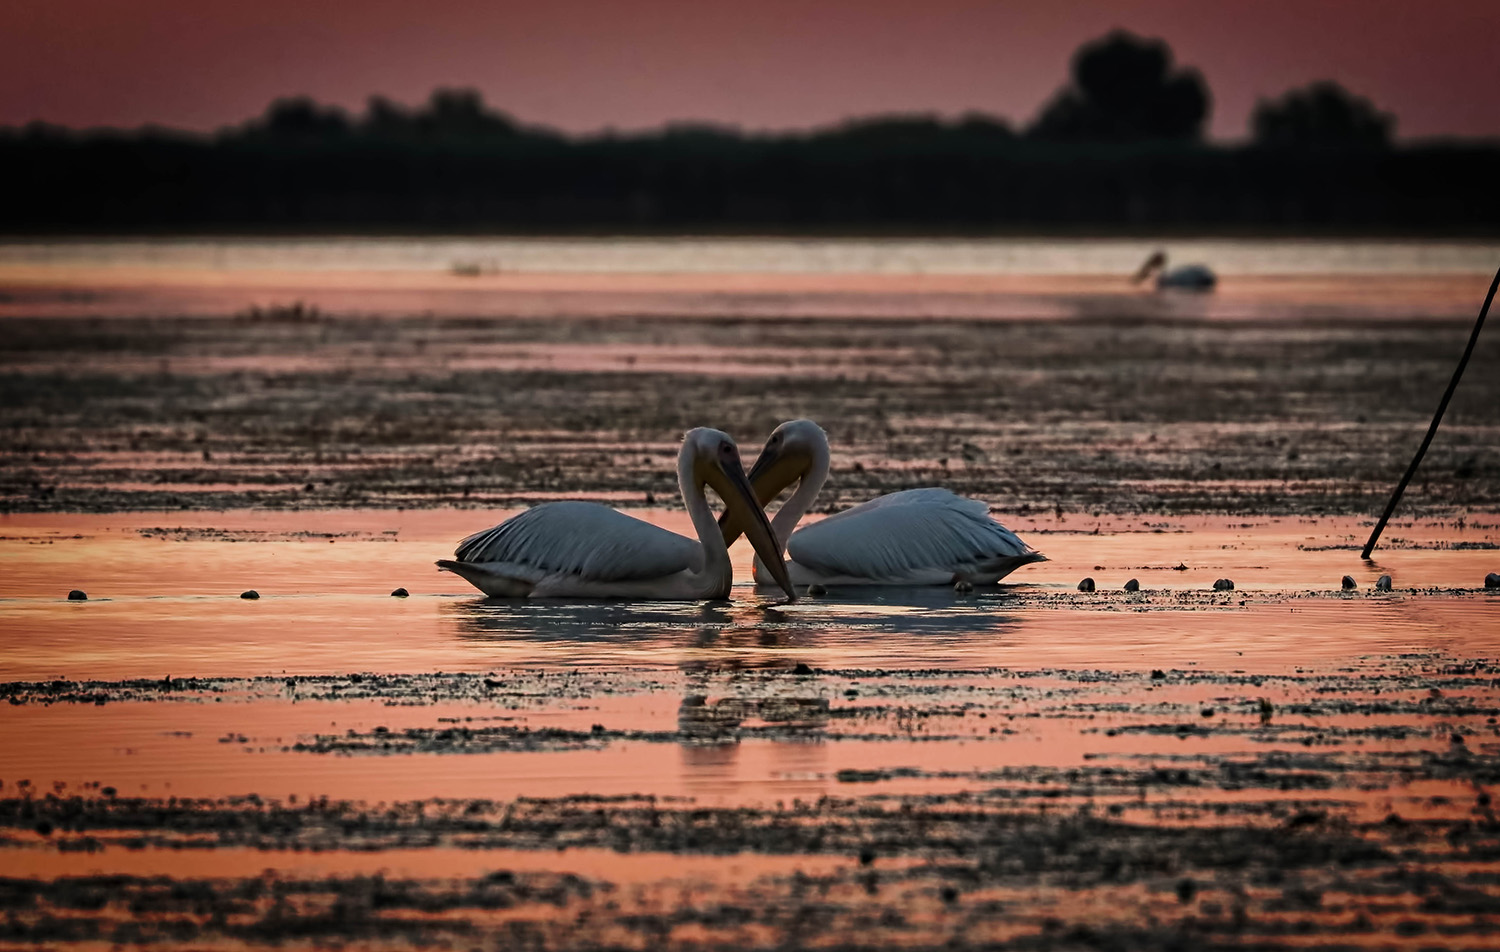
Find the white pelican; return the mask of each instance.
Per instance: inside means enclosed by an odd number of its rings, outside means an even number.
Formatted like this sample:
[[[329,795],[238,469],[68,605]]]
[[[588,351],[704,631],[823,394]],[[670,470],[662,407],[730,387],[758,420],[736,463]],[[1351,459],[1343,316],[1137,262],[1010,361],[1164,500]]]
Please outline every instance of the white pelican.
[[[985,503],[963,497],[941,488],[925,488],[889,493],[792,532],[813,503],[830,471],[830,450],[825,432],[810,420],[784,422],[771,435],[748,476],[763,506],[796,481],[797,489],[772,519],[772,531],[789,556],[787,566],[793,584],[917,586],[964,583],[972,585],[992,585],[1019,567],[1046,559],[990,517]],[[727,512],[719,520],[726,539],[732,541],[741,532],[740,514]],[[759,584],[771,582],[758,558],[754,574]]]
[[[1155,285],[1159,289],[1176,289],[1210,291],[1215,287],[1217,279],[1213,271],[1203,264],[1193,264],[1183,265],[1173,268],[1167,268],[1167,256],[1164,251],[1158,250],[1149,256],[1132,278],[1132,282],[1137,284],[1145,280],[1155,273],[1156,277]]]
[[[697,600],[728,597],[732,583],[731,565],[726,544],[707,501],[703,486],[711,485],[745,530],[773,579],[791,598],[795,595],[770,526],[747,479],[735,442],[726,434],[715,429],[699,428],[687,432],[678,461],[679,488],[699,538],[695,541],[593,502],[561,502],[540,504],[496,526],[467,537],[458,544],[454,560],[438,560],[439,568],[460,575],[490,597],[640,598]]]

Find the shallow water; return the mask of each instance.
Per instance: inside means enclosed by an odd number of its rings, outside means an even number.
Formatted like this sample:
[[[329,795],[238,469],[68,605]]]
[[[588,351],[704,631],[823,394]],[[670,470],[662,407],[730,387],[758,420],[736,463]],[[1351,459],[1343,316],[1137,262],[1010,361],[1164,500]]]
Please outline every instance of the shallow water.
[[[1130,242],[197,240],[0,244],[0,316],[12,316],[4,380],[23,399],[5,410],[0,563],[0,947],[723,948],[802,948],[853,936],[870,948],[1246,946],[1492,948],[1500,931],[1500,827],[1490,798],[1500,774],[1500,595],[1480,588],[1500,552],[1489,379],[1468,380],[1407,504],[1370,563],[1357,559],[1375,509],[1417,439],[1500,249],[1483,243],[1173,242],[1174,257],[1212,262],[1224,280],[1214,296],[1155,295],[1123,280],[1149,248]],[[461,537],[542,498],[595,497],[680,533],[685,515],[663,508],[684,407],[755,442],[782,413],[813,414],[837,437],[833,506],[927,481],[1005,504],[999,517],[1050,558],[982,592],[840,590],[787,605],[744,584],[712,604],[492,602],[432,566]],[[221,321],[180,320],[296,301],[373,320],[279,312]],[[794,315],[901,321],[724,321]],[[749,577],[749,548],[734,549],[737,578]]]
[[[226,315],[295,302],[340,314],[542,317],[791,317],[1056,319],[1085,318],[1126,308],[1146,316],[1179,319],[1393,318],[1469,316],[1500,253],[1500,245],[1477,241],[1042,239],[688,239],[209,238],[0,242],[0,316]],[[1127,279],[1151,251],[1166,246],[1176,262],[1207,262],[1223,279],[1213,295],[1158,294],[1133,287]]]
[[[1051,560],[1021,569],[1006,586],[962,596],[946,589],[838,590],[791,604],[741,583],[726,602],[495,602],[430,566],[456,538],[510,512],[354,512],[10,515],[0,520],[0,623],[8,633],[0,667],[4,681],[102,681],[221,678],[233,683],[206,708],[134,701],[19,709],[9,712],[7,775],[78,784],[92,778],[192,796],[309,792],[399,800],[439,791],[451,796],[497,795],[490,769],[458,759],[393,786],[372,762],[244,752],[293,744],[309,730],[400,728],[509,710],[436,694],[413,713],[385,709],[390,700],[322,698],[315,715],[275,678],[454,672],[505,678],[520,672],[582,672],[611,686],[601,694],[536,695],[525,719],[587,731],[596,718],[632,731],[675,727],[689,696],[732,690],[737,678],[802,664],[814,670],[930,671],[1153,670],[1249,671],[1273,677],[1362,666],[1361,658],[1408,654],[1488,658],[1500,652],[1500,598],[1477,589],[1500,533],[1494,521],[1397,523],[1375,562],[1359,563],[1355,550],[1366,526],[1360,520],[1287,518],[1228,524],[1208,517],[1149,521],[1071,515],[1011,522]],[[643,788],[639,744],[626,739],[610,749],[505,754],[506,797],[571,792],[784,796],[828,793],[839,770],[857,768],[870,754],[848,744],[832,757],[823,728],[724,763],[707,750],[671,754]],[[689,530],[682,512],[650,510],[639,514],[675,532]],[[56,752],[64,737],[78,767],[59,771]],[[1064,719],[1036,730],[1038,740],[1073,731]],[[1389,572],[1398,590],[1375,594],[1373,579]],[[748,576],[748,547],[735,547],[737,575]],[[937,745],[938,764],[970,755]],[[1337,581],[1347,571],[1361,590],[1344,595]],[[1060,764],[1075,763],[1082,752],[1067,742]],[[1234,592],[1210,591],[1219,577],[1233,577]],[[1150,738],[1134,738],[1127,750],[1150,753]],[[1127,577],[1140,578],[1142,593],[1119,591]],[[1075,591],[1084,576],[1097,579],[1095,594]],[[64,599],[74,587],[88,591],[86,603]]]
[[[1000,589],[963,596],[947,590],[842,590],[789,605],[742,582],[727,603],[486,602],[466,582],[432,567],[460,537],[515,513],[502,510],[63,514],[0,515],[0,624],[19,634],[0,655],[0,678],[119,678],[427,670],[480,671],[495,665],[675,665],[716,660],[774,663],[788,658],[828,666],[1120,665],[1152,651],[1154,664],[1221,663],[1240,657],[1281,665],[1325,663],[1363,653],[1500,649],[1499,600],[1448,591],[1477,588],[1496,561],[1500,519],[1393,523],[1371,563],[1356,557],[1369,528],[1363,519],[1286,517],[1228,523],[1212,517],[1110,518],[1074,514],[1006,520],[1050,560],[1015,572]],[[692,531],[683,511],[637,510],[636,514],[674,532]],[[737,578],[748,579],[750,550],[743,541],[733,549]],[[1384,573],[1394,577],[1396,593],[1373,593],[1372,585]],[[1338,586],[1344,573],[1355,577],[1361,591],[1346,598]],[[1211,592],[1215,579],[1232,578],[1234,592]],[[1136,577],[1144,593],[1129,597],[1119,589]],[[1075,591],[1084,576],[1097,582],[1093,596]],[[74,588],[87,591],[87,603],[64,600]],[[237,597],[250,588],[262,597],[252,602]],[[413,597],[389,597],[400,586]]]
[[[945,589],[831,593],[785,606],[743,584],[721,603],[491,602],[430,566],[460,536],[510,511],[358,511],[12,514],[0,518],[0,841],[9,929],[22,945],[133,941],[167,946],[373,943],[391,949],[516,938],[546,949],[694,941],[711,948],[772,948],[814,934],[860,933],[872,948],[1036,941],[1066,924],[1154,947],[1172,936],[1281,936],[1291,927],[1311,945],[1382,947],[1430,927],[1477,949],[1493,939],[1495,821],[1485,789],[1500,777],[1500,631],[1500,596],[1477,587],[1496,553],[1499,518],[1397,522],[1373,564],[1357,560],[1367,523],[1345,518],[1104,517],[1057,513],[1008,521],[1052,560],[1020,570],[1009,585],[963,597]],[[1433,911],[1432,876],[1466,905]],[[643,518],[682,532],[682,512],[645,509]],[[1396,592],[1370,591],[1380,573],[1394,575]],[[1344,572],[1360,580],[1356,594],[1337,589]]]

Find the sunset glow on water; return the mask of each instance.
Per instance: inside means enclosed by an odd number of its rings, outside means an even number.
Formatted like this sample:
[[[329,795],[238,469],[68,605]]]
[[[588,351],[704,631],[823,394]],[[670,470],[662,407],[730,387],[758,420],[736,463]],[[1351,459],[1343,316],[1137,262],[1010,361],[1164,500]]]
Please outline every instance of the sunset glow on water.
[[[921,239],[378,239],[205,239],[0,242],[0,315],[85,315],[222,316],[294,302],[336,313],[540,317],[664,315],[694,317],[1073,318],[1123,309],[1150,318],[1264,319],[1303,315],[1352,318],[1470,315],[1500,248],[1488,242],[1181,240],[1170,242],[1174,261],[1211,261],[1223,282],[1216,296],[1158,296],[1131,285],[1128,278],[1159,242],[1149,240]]]
[[[1065,920],[1089,929],[1316,936],[1378,949],[1435,922],[1479,949],[1493,934],[1483,913],[1434,913],[1433,882],[1476,909],[1492,901],[1500,598],[1483,586],[1500,546],[1491,374],[1467,381],[1423,474],[1369,562],[1357,553],[1460,341],[1491,244],[1182,242],[1222,269],[1215,295],[1166,295],[1127,283],[1144,245],[1118,241],[255,241],[14,243],[0,246],[0,309],[12,339],[0,499],[0,851],[17,929],[167,946],[374,942],[393,949],[529,936],[539,947],[784,946],[817,908],[826,936],[860,930],[876,947],[1036,941]],[[751,549],[735,545],[731,597],[715,602],[492,600],[434,566],[462,537],[553,499],[600,501],[675,533],[693,532],[672,480],[681,426],[709,419],[734,431],[746,464],[780,416],[814,415],[830,432],[834,471],[809,521],[886,491],[937,484],[989,501],[992,514],[1047,556],[988,589],[838,589],[787,600],[750,584]]]

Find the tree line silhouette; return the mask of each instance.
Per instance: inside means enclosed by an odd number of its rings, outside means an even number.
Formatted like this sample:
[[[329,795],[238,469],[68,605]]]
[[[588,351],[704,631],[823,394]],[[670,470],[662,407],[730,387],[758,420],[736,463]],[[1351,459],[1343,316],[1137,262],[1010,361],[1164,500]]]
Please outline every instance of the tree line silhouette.
[[[1398,145],[1393,140],[1395,118],[1331,82],[1318,83],[1257,105],[1248,144],[1221,147],[1203,140],[1212,95],[1198,70],[1177,67],[1167,44],[1117,31],[1078,49],[1069,80],[1026,129],[977,113],[954,121],[912,114],[863,118],[811,132],[752,134],[710,124],[676,124],[651,133],[572,136],[514,121],[468,89],[439,89],[418,109],[373,96],[360,117],[301,97],[277,100],[260,117],[208,136],[155,128],[78,132],[41,123],[0,130],[0,172],[12,195],[0,209],[0,230],[16,233],[158,229],[344,229],[916,231],[1224,229],[1370,231],[1455,230],[1494,232],[1500,224],[1500,199],[1488,181],[1500,158],[1500,146],[1490,141]]]

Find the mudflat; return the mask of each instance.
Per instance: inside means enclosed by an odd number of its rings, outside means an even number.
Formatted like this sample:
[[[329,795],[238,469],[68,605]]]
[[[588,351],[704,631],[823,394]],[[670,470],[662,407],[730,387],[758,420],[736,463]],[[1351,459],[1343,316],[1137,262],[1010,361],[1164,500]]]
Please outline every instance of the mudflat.
[[[0,868],[0,946],[218,948],[845,949],[1492,948],[1500,930],[1500,828],[1492,800],[1500,770],[1500,593],[1482,585],[1500,566],[1500,380],[1496,340],[1486,340],[1405,505],[1370,563],[1357,550],[1421,433],[1469,327],[1442,319],[1177,320],[1142,314],[1039,320],[352,317],[279,309],[225,318],[14,318],[0,321]],[[778,421],[803,415],[823,423],[834,445],[834,471],[819,508],[837,509],[890,489],[936,484],[985,499],[1000,519],[1050,557],[989,590],[835,590],[788,605],[743,583],[722,603],[491,602],[431,566],[462,536],[546,498],[599,498],[674,531],[688,531],[671,476],[680,432],[707,423],[736,434],[749,457]],[[749,579],[749,551],[735,548],[736,578]]]
[[[629,505],[672,504],[677,440],[688,427],[711,424],[735,434],[749,453],[782,420],[809,416],[827,428],[836,455],[823,499],[829,511],[898,487],[938,484],[988,500],[999,511],[1350,515],[1376,512],[1416,446],[1466,337],[1469,322],[1441,319],[1194,321],[1119,316],[1029,321],[636,318],[576,319],[349,318],[283,308],[223,319],[49,318],[5,320],[0,360],[0,508],[12,511],[115,511],[141,509],[498,507],[580,495]],[[1409,499],[1413,511],[1430,514],[1500,510],[1500,343],[1485,338]]]

